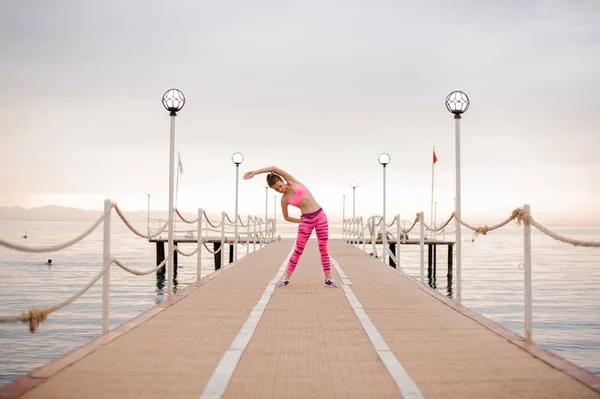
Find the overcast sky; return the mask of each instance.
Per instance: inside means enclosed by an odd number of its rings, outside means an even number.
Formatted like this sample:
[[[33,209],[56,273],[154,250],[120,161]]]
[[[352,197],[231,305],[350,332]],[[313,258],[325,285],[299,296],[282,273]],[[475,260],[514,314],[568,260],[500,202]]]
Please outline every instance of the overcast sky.
[[[239,150],[246,158],[240,169],[240,212],[264,213],[264,175],[249,181],[241,180],[244,171],[270,165],[280,166],[306,184],[329,215],[342,215],[342,197],[346,194],[346,216],[352,213],[352,180],[357,180],[356,211],[359,216],[382,213],[382,169],[376,160],[379,152],[388,152],[392,159],[387,171],[388,212],[411,220],[418,211],[430,212],[432,149],[436,147],[435,198],[439,218],[447,217],[453,209],[455,190],[454,122],[443,101],[453,89],[467,92],[472,105],[461,121],[462,206],[464,218],[493,223],[527,201],[541,222],[600,222],[600,161],[597,156],[600,135],[600,2],[594,0],[498,1],[453,0],[399,1],[148,1],[23,1],[0,4],[0,143],[0,206],[37,206],[53,204],[100,210],[106,196],[130,210],[146,210],[149,190],[152,210],[168,208],[169,118],[160,101],[164,91],[175,86],[184,92],[188,101],[177,118],[176,148],[181,154],[184,170],[179,182],[179,208],[189,212],[201,207],[213,212],[234,210],[235,170],[230,155]],[[271,210],[275,192],[269,192]]]

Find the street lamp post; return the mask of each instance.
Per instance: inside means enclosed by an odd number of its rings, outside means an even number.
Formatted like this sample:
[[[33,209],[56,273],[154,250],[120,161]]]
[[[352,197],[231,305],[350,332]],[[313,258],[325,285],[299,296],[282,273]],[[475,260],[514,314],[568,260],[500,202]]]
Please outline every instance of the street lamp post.
[[[343,195],[343,212],[342,216],[343,222],[343,239],[345,239],[347,235],[346,228],[345,208],[345,195]]]
[[[461,115],[467,111],[470,105],[470,101],[467,95],[461,91],[453,91],[446,97],[446,109],[454,115],[455,123],[455,138],[456,188],[455,214],[460,218],[461,214],[461,186],[460,163],[460,123]],[[456,238],[457,290],[457,302],[460,303],[462,294],[461,285],[461,226],[457,223]]]
[[[351,185],[353,189],[353,220],[355,217],[355,191],[358,186],[358,183],[356,181],[352,181],[351,184]]]
[[[243,162],[244,158],[240,152],[237,152],[232,155],[232,161],[236,167],[236,181],[235,204],[235,218],[234,227],[235,225],[234,232],[234,261],[237,261],[238,251],[237,249],[238,245],[238,201],[239,179],[239,165]]]
[[[175,140],[175,120],[177,113],[184,107],[186,100],[184,95],[180,90],[172,88],[168,90],[163,94],[162,103],[166,110],[170,112],[170,131],[169,182],[169,221],[168,244],[168,260],[167,264],[168,276],[167,288],[169,296],[173,295],[173,260],[174,254],[172,253],[173,249],[174,219],[174,164]]]
[[[384,244],[382,254],[384,263],[386,262],[386,258],[387,252],[385,243],[387,239],[386,211],[386,166],[390,163],[391,159],[390,155],[386,153],[381,153],[378,158],[379,163],[383,166],[383,223],[382,240]]]

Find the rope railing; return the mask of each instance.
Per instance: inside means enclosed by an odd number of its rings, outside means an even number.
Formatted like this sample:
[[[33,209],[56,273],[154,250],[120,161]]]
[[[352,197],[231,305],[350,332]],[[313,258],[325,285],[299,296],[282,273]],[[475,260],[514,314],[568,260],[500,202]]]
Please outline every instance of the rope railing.
[[[216,250],[211,250],[208,246],[207,242],[203,241],[202,243],[206,250],[210,253],[214,255],[218,253],[222,250],[223,246],[221,246]]]
[[[435,228],[428,225],[423,221],[427,230],[437,233],[443,231],[448,224],[455,218],[455,213],[452,213],[450,217],[439,227]],[[420,217],[418,213],[417,215],[417,219],[415,219],[415,225],[416,223],[416,222]]]
[[[198,217],[195,219],[191,221],[187,219],[182,215],[178,209],[175,209],[176,214],[177,214],[182,221],[188,224],[193,224],[198,222]]]
[[[413,229],[416,225],[420,218],[416,217],[413,222],[413,223],[409,229],[401,228],[402,232],[406,234],[407,234],[413,230]]]
[[[112,258],[88,284],[70,297],[56,305],[43,309],[38,309],[34,308],[30,309],[26,312],[22,312],[18,315],[9,316],[5,315],[0,316],[0,323],[16,322],[20,322],[29,324],[29,329],[31,333],[34,333],[38,328],[40,324],[46,320],[49,315],[72,303],[89,290],[99,279],[110,266],[114,263],[127,272],[137,275],[145,275],[153,273],[164,266],[168,258],[172,255],[173,251],[165,258],[165,260],[155,268],[147,271],[138,271],[124,266],[119,260]]]
[[[95,223],[87,230],[77,237],[62,244],[55,245],[42,247],[31,247],[24,245],[15,244],[5,240],[0,239],[0,246],[7,247],[7,248],[23,252],[40,253],[53,252],[61,250],[69,247],[77,243],[82,240],[88,236],[107,218],[111,211],[109,208],[103,215],[99,217]]]
[[[14,316],[0,316],[0,323],[15,322],[28,323],[30,332],[33,333],[37,330],[40,324],[45,321],[50,314],[75,301],[91,288],[110,266],[112,263],[112,258],[90,282],[82,289],[62,302],[56,305],[43,309],[37,309],[33,308],[27,311]]]
[[[201,258],[201,248],[203,247],[213,255],[223,250],[224,245],[220,245],[218,250],[211,250],[207,245],[206,239],[202,234],[211,231],[218,231],[221,236],[221,243],[232,245],[241,241],[243,236],[248,236],[246,246],[248,252],[250,236],[254,238],[255,250],[257,241],[260,240],[260,248],[274,239],[274,223],[273,219],[264,220],[260,218],[248,216],[248,223],[244,224],[239,216],[236,221],[248,229],[248,232],[239,232],[236,239],[231,239],[229,235],[225,235],[225,225],[229,225],[225,220],[234,224],[226,213],[222,211],[222,219],[219,224],[211,222],[205,211],[200,208],[198,212],[199,216],[193,221],[185,218],[178,209],[174,209],[164,224],[153,234],[144,234],[136,229],[116,203],[105,200],[104,212],[88,229],[78,236],[61,244],[37,247],[18,244],[0,239],[0,247],[5,247],[17,251],[34,253],[55,252],[69,247],[84,239],[97,229],[100,224],[104,222],[104,264],[102,268],[90,281],[87,285],[65,300],[53,306],[41,309],[33,308],[15,315],[0,315],[0,323],[19,322],[28,323],[30,332],[34,333],[50,314],[74,302],[84,294],[103,276],[103,332],[108,332],[108,300],[110,279],[108,272],[112,264],[131,274],[139,276],[148,275],[156,272],[165,267],[169,260],[173,260],[175,252],[187,257],[197,255],[197,278],[200,278]],[[111,223],[110,214],[114,210],[130,231],[139,237],[146,239],[152,239],[157,237],[171,225],[175,223],[175,215],[188,224],[198,223],[197,238],[198,246],[193,252],[185,252],[175,245],[157,266],[147,270],[137,270],[127,266],[120,260],[110,255],[110,241]],[[162,223],[162,219],[148,219],[148,231],[150,232],[149,222],[152,220]],[[254,232],[250,234],[250,222],[254,222]],[[221,226],[220,230],[209,229],[208,225],[217,228]],[[203,220],[207,221],[207,226],[203,227]]]
[[[220,227],[223,222],[221,222],[217,224],[212,223],[209,217],[206,213],[207,212],[203,212],[204,217],[209,225],[214,228],[216,228]]]
[[[451,215],[462,225],[475,232],[475,236],[480,235],[485,235],[489,232],[500,228],[508,224],[511,220],[517,219],[517,224],[520,224],[523,217],[524,217],[522,208],[516,208],[508,218],[501,222],[492,226],[486,226],[488,225],[480,226],[474,226],[462,220],[455,212]]]
[[[202,211],[203,220],[206,220],[207,226],[202,228],[202,232],[206,232],[221,233],[222,226],[235,227],[235,221],[225,212],[221,221],[217,223],[211,220],[205,211]],[[248,220],[245,224],[239,214],[237,219],[239,227],[246,228],[252,223],[257,224],[261,231],[265,229],[267,230],[266,234],[274,235],[275,229],[275,223],[273,219],[266,221],[256,216],[248,216]],[[149,236],[144,235],[138,232],[137,233],[145,238],[154,238],[160,235],[168,225],[168,220],[164,227],[157,231],[156,234]],[[193,232],[188,230],[176,230],[173,235],[182,234],[193,234]],[[243,231],[238,232],[238,237],[249,237],[252,235]],[[183,220],[187,223],[191,224],[199,222],[198,217],[194,220]],[[174,213],[183,219],[183,217],[179,210],[175,209]],[[161,219],[147,219],[150,220],[155,220],[162,221]],[[274,240],[273,236],[270,240]],[[149,230],[155,231],[150,228]]]
[[[136,235],[142,238],[148,239],[152,239],[157,237],[170,225],[172,218],[172,214],[171,216],[157,233],[152,235],[147,235],[139,232],[127,219],[120,209],[117,204],[113,204],[114,209],[128,228]]]
[[[234,224],[236,223],[234,221],[230,219],[229,215],[226,213],[225,212],[225,217],[229,223]]]
[[[413,230],[417,223],[421,222],[426,230],[438,233],[443,231],[449,224],[454,219],[463,226],[473,231],[475,236],[481,235],[485,235],[489,232],[502,228],[514,220],[518,226],[525,225],[532,225],[544,234],[554,239],[574,246],[589,247],[600,247],[600,241],[588,241],[569,238],[552,231],[538,222],[529,214],[519,207],[513,210],[508,218],[502,221],[493,225],[475,226],[465,221],[454,212],[449,217],[440,227],[433,228],[426,223],[418,212],[410,228],[399,228],[401,232],[406,234]],[[371,229],[371,241],[374,241],[380,232],[376,233],[374,227],[380,227],[383,221],[380,215],[374,215],[367,218],[367,226],[362,226],[359,222],[361,218],[350,218],[345,220],[345,229],[344,233],[350,233],[353,237],[347,241],[357,243],[360,235],[355,232],[355,230],[363,229],[363,234],[362,239],[364,242],[364,230]],[[382,244],[389,247],[389,243],[386,237],[382,237]],[[391,224],[386,224],[389,228],[398,220],[395,216]],[[456,232],[454,228],[452,231],[444,233],[450,235]],[[392,255],[392,260],[398,265],[396,259]],[[373,255],[377,256],[376,248]]]
[[[115,258],[113,258],[113,262],[122,269],[132,274],[137,275],[148,275],[154,273],[164,267],[169,258],[171,258],[172,255],[177,249],[176,245],[171,252],[170,251],[162,262],[154,268],[144,271],[139,271],[128,267],[122,264],[122,262]]]
[[[547,228],[540,224],[531,217],[529,220],[530,224],[535,227],[539,230],[544,234],[554,239],[574,246],[591,247],[600,247],[600,241],[593,241],[577,240],[560,235],[557,233],[553,232]]]
[[[185,252],[178,248],[178,246],[175,246],[176,251],[183,256],[189,257],[195,255],[198,251],[200,249],[196,248],[193,252],[189,253]]]
[[[586,247],[600,247],[600,241],[582,240],[564,236],[555,232],[544,226],[533,218],[528,204],[513,210],[507,218],[496,224],[477,226],[467,222],[453,212],[440,227],[432,227],[426,223],[423,212],[418,213],[412,225],[409,229],[400,228],[399,215],[393,219],[399,222],[397,232],[409,233],[419,222],[420,228],[420,283],[425,285],[424,276],[424,257],[425,231],[427,230],[436,234],[458,234],[461,225],[473,231],[475,236],[486,235],[490,232],[504,227],[512,221],[518,226],[524,226],[524,260],[522,270],[524,270],[524,294],[525,299],[524,314],[524,336],[526,340],[532,340],[532,289],[531,278],[532,274],[531,247],[531,226],[535,227],[543,234],[561,242],[575,246]],[[361,240],[363,245],[363,251],[366,251],[364,227],[362,223],[362,218],[344,219],[343,232],[344,239],[350,244],[358,246]],[[379,259],[375,242],[375,237],[378,233],[375,227],[383,226],[382,219],[378,214],[367,218],[367,227],[370,231],[373,256]],[[460,304],[461,298],[461,255],[460,248],[461,243],[459,239],[455,244],[457,248],[457,269],[456,280],[457,294],[456,299]],[[390,249],[387,235],[382,234],[383,254],[389,253],[389,258],[400,271],[400,252],[394,254]],[[454,218],[455,223],[451,233],[445,230]],[[383,256],[383,263],[387,262],[386,256]]]
[[[387,224],[387,227],[392,227],[397,221],[397,217],[394,217],[391,223],[392,224]]]

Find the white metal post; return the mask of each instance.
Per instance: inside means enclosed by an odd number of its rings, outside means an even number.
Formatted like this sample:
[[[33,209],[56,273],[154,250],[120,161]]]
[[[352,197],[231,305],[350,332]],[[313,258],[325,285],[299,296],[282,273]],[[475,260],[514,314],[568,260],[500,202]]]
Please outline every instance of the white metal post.
[[[263,244],[264,239],[263,230],[263,220],[261,219],[259,219],[259,232],[260,238],[259,245],[259,249],[262,249],[264,242]]]
[[[362,235],[363,251],[364,252],[366,252],[366,246],[364,234],[364,224],[363,217],[361,217],[360,220],[360,226],[361,228],[360,235]]]
[[[376,243],[377,233],[375,230],[375,217],[372,217],[371,220],[372,229],[371,230],[371,240],[373,252],[373,256],[377,257],[378,253],[377,255]]]
[[[253,226],[254,230],[253,237],[253,251],[256,251],[256,249],[257,234],[256,230],[257,218],[256,215],[253,219]]]
[[[382,257],[383,255],[383,263],[386,264],[386,257],[387,253],[386,244],[385,246],[387,232],[386,217],[386,165],[383,165],[383,223],[382,242],[384,243]]]
[[[435,166],[435,162],[432,162],[432,182],[431,201],[431,205],[430,222],[430,226],[433,230],[433,217],[434,209],[433,211],[434,205],[434,176]],[[435,154],[435,146],[433,146],[433,154]]]
[[[455,211],[457,216],[461,218],[461,186],[460,163],[460,114],[454,115],[455,121],[455,132],[456,174],[456,207]],[[462,253],[461,249],[461,225],[457,222],[456,235],[456,273],[457,295],[456,299],[458,303],[461,303],[462,294],[461,281],[461,257]]]
[[[400,269],[400,246],[401,234],[403,234],[400,223],[400,215],[399,213],[396,217],[397,224],[396,245],[396,261],[397,269]]]
[[[420,212],[420,267],[420,280],[423,285],[424,283],[424,243],[425,235],[424,216],[424,212]]]
[[[170,117],[170,135],[169,178],[169,220],[168,243],[168,253],[167,268],[168,280],[167,284],[168,296],[173,296],[173,279],[174,275],[173,264],[173,255],[172,253],[174,245],[173,241],[174,229],[174,162],[175,140],[175,122],[176,114],[172,113]]]
[[[346,233],[346,242],[352,244],[354,241],[354,220],[348,217],[348,221],[346,223],[346,229],[345,227]]]
[[[226,215],[225,211],[222,211],[221,226],[221,245],[220,250],[221,254],[220,259],[220,267],[223,268],[224,264],[225,252],[224,248],[225,244],[225,225]]]
[[[202,247],[203,243],[202,232],[202,227],[203,211],[200,207],[198,210],[198,221],[197,244],[197,279],[199,280],[201,279],[202,257]]]
[[[102,306],[103,310],[102,319],[102,332],[105,333],[109,331],[109,318],[110,296],[110,265],[103,274],[103,287]],[[112,211],[105,218],[103,222],[104,231],[103,244],[103,267],[109,263],[111,259],[111,221]],[[111,210],[112,204],[110,199],[105,199],[104,204],[104,209],[105,213]]]
[[[274,203],[273,201],[274,207],[274,220],[273,225],[274,223],[273,234],[273,238],[274,242],[276,240],[277,226],[277,206],[276,195],[274,195]]]
[[[524,282],[525,304],[525,322],[524,327],[526,340],[531,341],[532,337],[532,270],[531,247],[531,226],[528,219],[524,224]],[[526,216],[530,215],[530,204],[524,204],[524,211]]]
[[[249,254],[250,236],[250,226],[251,218],[249,214],[247,217],[247,227],[246,225],[247,230],[246,237],[246,241],[247,255]]]
[[[236,164],[236,182],[235,205],[235,216],[234,227],[235,225],[234,232],[234,255],[233,260],[237,262],[238,256],[238,200],[239,178],[239,164]]]
[[[353,218],[355,218],[355,195],[356,187],[353,187]]]
[[[345,215],[345,195],[343,195],[343,216],[342,214],[343,222],[343,231],[345,231],[346,220]],[[344,234],[344,239],[346,238]]]
[[[342,219],[345,221],[345,227],[343,227],[345,235],[345,242],[347,243],[351,243],[352,241],[352,221],[349,217],[347,220]]]

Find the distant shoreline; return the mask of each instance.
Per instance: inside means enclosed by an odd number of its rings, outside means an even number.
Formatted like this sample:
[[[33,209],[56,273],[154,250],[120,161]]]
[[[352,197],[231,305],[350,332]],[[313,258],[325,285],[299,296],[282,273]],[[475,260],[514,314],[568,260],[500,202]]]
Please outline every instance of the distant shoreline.
[[[17,207],[4,207],[0,206],[0,221],[11,222],[22,222],[26,221],[39,222],[94,222],[101,216],[103,212],[99,210],[86,210],[77,208],[54,205],[48,205],[46,206],[29,208]],[[564,217],[559,217],[559,221],[549,222],[542,217],[536,218],[539,222],[548,227],[596,227],[600,228],[600,221],[596,220],[590,220],[589,223],[576,223],[572,217]],[[134,211],[122,210],[129,221],[146,222],[148,215],[147,211]],[[503,216],[491,216],[482,220],[478,218],[466,221],[472,224],[480,225],[497,223],[505,219],[507,215]],[[150,218],[166,220],[168,214],[167,210],[156,210],[150,212]],[[328,214],[330,224],[342,224],[342,217]],[[211,220],[220,220],[221,216],[219,209],[217,213],[207,212]],[[181,212],[185,218],[194,219],[197,217],[197,212]],[[276,216],[278,224],[285,223],[280,213]],[[264,213],[259,213],[252,216],[264,217]],[[438,218],[438,224],[444,221]],[[230,217],[234,212],[228,211]],[[240,214],[245,217],[245,213]]]
[[[15,222],[24,221],[35,221],[39,222],[43,221],[64,222],[85,222],[96,221],[103,213],[103,211],[95,210],[85,210],[77,208],[50,205],[48,206],[30,208],[16,207],[0,207],[0,221],[11,221]],[[123,210],[126,218],[132,221],[147,221],[148,211],[131,211]],[[165,210],[150,211],[150,219],[161,219],[166,220],[168,213],[169,212]],[[182,212],[182,215],[187,218],[194,219],[197,217],[197,213],[193,214],[189,212]],[[220,214],[216,215],[207,212],[210,218],[220,218]]]

